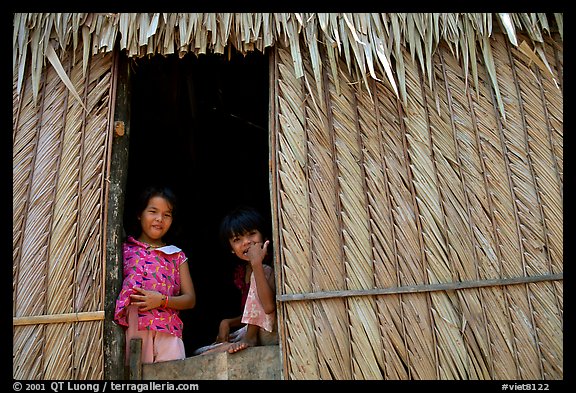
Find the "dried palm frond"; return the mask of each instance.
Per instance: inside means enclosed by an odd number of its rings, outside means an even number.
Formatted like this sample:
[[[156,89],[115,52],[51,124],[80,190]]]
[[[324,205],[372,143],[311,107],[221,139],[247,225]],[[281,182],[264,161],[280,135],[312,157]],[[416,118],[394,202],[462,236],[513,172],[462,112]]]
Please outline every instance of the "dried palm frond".
[[[231,45],[242,53],[274,46],[278,42],[287,43],[295,66],[294,71],[298,79],[304,75],[302,64],[303,49],[307,47],[316,79],[320,74],[321,64],[317,53],[318,42],[327,47],[336,48],[339,56],[344,56],[348,68],[368,88],[367,77],[376,78],[375,65],[385,70],[386,79],[406,105],[403,69],[405,61],[399,51],[399,46],[408,47],[413,62],[417,60],[422,72],[431,84],[432,72],[432,57],[439,42],[446,42],[455,47],[457,57],[461,50],[466,62],[469,56],[475,58],[477,49],[483,53],[482,58],[491,69],[491,56],[488,41],[492,34],[492,18],[496,17],[513,46],[518,46],[517,31],[527,31],[531,41],[536,44],[544,41],[543,33],[550,34],[550,24],[546,14],[519,14],[499,13],[495,15],[467,13],[430,14],[412,13],[408,14],[318,13],[299,14],[295,13],[146,13],[86,14],[60,13],[56,14],[14,14],[13,55],[13,68],[18,70],[18,94],[21,88],[23,69],[30,47],[34,97],[38,97],[38,79],[53,39],[59,44],[60,52],[72,45],[73,53],[78,45],[78,33],[81,32],[83,41],[83,69],[85,73],[89,55],[113,50],[116,37],[120,37],[120,50],[125,50],[129,57],[150,54],[166,55],[178,52],[180,56],[188,52],[197,54],[211,52],[223,54],[227,46]],[[562,37],[563,14],[554,14],[555,23]],[[491,83],[496,91],[501,115],[505,116],[499,96],[497,82],[493,77]],[[471,60],[473,79],[477,81],[475,61]],[[386,47],[395,48],[389,59]],[[540,59],[545,62],[545,54],[538,52]],[[305,44],[301,49],[300,36]],[[321,86],[321,81],[317,79],[316,85]]]
[[[83,48],[79,46],[76,54],[68,53],[60,59],[52,59],[42,76],[38,107],[34,106],[34,78],[27,77],[22,96],[14,102],[17,109],[13,150],[14,224],[13,270],[14,274],[14,376],[22,379],[37,378],[60,379],[89,379],[102,377],[102,350],[94,350],[102,346],[102,320],[50,320],[51,315],[69,316],[79,312],[97,313],[103,309],[102,226],[105,166],[107,151],[111,77],[111,54],[91,57],[85,75],[81,55]],[[16,322],[26,318],[34,320],[47,317],[39,326],[16,326]]]
[[[284,323],[295,323],[302,332],[319,331],[315,341],[288,326],[284,332],[284,346],[298,355],[284,360],[288,378],[463,379],[561,379],[562,283],[544,278],[553,272],[560,272],[561,216],[561,109],[551,107],[550,102],[562,98],[554,84],[551,74],[536,67],[501,34],[489,41],[492,63],[476,64],[478,83],[468,76],[469,63],[450,55],[450,46],[442,42],[431,60],[433,76],[427,79],[424,68],[410,61],[411,53],[402,46],[407,101],[403,107],[391,86],[373,78],[369,91],[357,87],[342,58],[338,68],[339,91],[328,64],[323,65],[323,94],[318,96],[310,60],[304,63],[304,80],[301,84],[290,70],[289,49],[279,49],[278,70],[282,75],[278,97],[280,105],[277,155],[281,169],[278,182],[283,261],[282,293],[299,295],[282,301]],[[520,284],[475,286],[457,290],[373,295],[372,289],[469,282],[479,284],[518,276]],[[335,340],[348,344],[349,352],[338,365],[325,360],[336,355]],[[312,342],[319,369],[301,351]],[[548,47],[547,64],[559,64],[561,73],[561,57]],[[543,277],[539,283],[522,283],[521,277]],[[472,22],[486,30],[492,27],[480,17]],[[500,103],[490,81],[496,79],[500,87]],[[347,319],[347,328],[329,317],[335,315]],[[296,214],[296,205],[310,215]],[[461,48],[469,48],[468,41],[462,41]]]
[[[275,46],[272,90],[274,145],[271,152],[277,210],[279,315],[285,379],[563,379],[563,87],[562,14],[554,14],[558,33],[552,31],[546,14],[339,14],[296,13],[90,14],[14,14],[13,48],[13,248],[14,378],[102,379],[104,212],[111,108],[113,100],[111,55],[116,39],[129,56],[224,52],[232,47],[243,53]],[[77,313],[99,317],[76,320]]]

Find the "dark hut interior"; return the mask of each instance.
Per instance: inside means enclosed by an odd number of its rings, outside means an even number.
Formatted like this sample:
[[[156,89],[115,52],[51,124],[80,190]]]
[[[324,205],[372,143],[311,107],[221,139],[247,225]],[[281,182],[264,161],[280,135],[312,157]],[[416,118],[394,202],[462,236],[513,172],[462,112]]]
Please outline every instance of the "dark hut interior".
[[[230,209],[239,204],[251,205],[259,209],[266,217],[270,217],[268,126],[268,59],[263,53],[253,52],[245,56],[237,53],[229,55],[204,54],[198,55],[188,54],[180,60],[177,55],[148,57],[132,61],[131,74],[132,91],[129,162],[125,209],[125,229],[128,235],[134,231],[133,225],[135,214],[130,208],[142,187],[149,184],[164,184],[170,186],[178,196],[179,208],[174,224],[173,242],[184,250],[188,258],[197,297],[195,309],[181,311],[184,327],[184,340],[187,353],[214,340],[221,319],[240,315],[240,293],[233,284],[233,275],[236,259],[223,248],[218,239],[218,226],[221,219]]]

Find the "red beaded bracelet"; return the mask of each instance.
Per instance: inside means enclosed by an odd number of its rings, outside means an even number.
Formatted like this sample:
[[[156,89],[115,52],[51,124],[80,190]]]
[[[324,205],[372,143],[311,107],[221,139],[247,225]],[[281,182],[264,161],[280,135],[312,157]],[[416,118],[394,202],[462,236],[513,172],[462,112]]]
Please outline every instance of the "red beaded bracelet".
[[[163,307],[166,308],[168,306],[169,296],[165,296]]]

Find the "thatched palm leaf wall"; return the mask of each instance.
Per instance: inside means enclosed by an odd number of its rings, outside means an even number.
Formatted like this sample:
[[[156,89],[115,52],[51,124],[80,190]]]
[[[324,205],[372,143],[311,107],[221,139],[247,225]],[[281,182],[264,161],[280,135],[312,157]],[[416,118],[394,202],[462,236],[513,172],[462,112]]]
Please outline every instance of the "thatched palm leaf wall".
[[[13,374],[16,379],[94,379],[103,377],[102,349],[103,303],[104,218],[106,165],[108,153],[112,54],[92,56],[84,75],[80,45],[76,53],[66,53],[60,61],[74,87],[81,95],[85,111],[51,66],[47,66],[41,80],[38,99],[35,105],[31,78],[27,78],[21,94],[14,98],[13,197],[13,313],[14,319]],[[25,69],[30,73],[30,63]]]
[[[561,90],[556,87],[553,78],[530,63],[524,54],[507,43],[504,36],[498,33],[490,43],[506,115],[501,117],[486,65],[478,61],[478,90],[445,44],[434,54],[431,84],[404,49],[408,105],[404,109],[388,83],[370,82],[370,93],[340,66],[338,91],[328,67],[323,67],[321,95],[309,61],[303,61],[305,73],[301,80],[295,78],[289,48],[277,48],[278,131],[277,146],[279,217],[282,263],[280,272],[286,378],[395,379],[562,379],[562,314],[562,184]],[[561,51],[550,40],[545,50],[557,81],[562,78]],[[523,283],[528,276],[535,282]]]
[[[396,95],[401,97],[405,105],[407,99],[402,48],[408,49],[412,62],[416,61],[427,78],[431,79],[432,57],[436,46],[441,42],[447,43],[455,56],[463,58],[465,72],[477,83],[476,58],[481,55],[487,66],[500,110],[503,106],[495,78],[491,53],[487,40],[495,28],[502,30],[513,45],[522,47],[541,68],[551,69],[543,52],[543,39],[554,29],[563,35],[563,14],[527,13],[252,13],[75,13],[39,14],[14,14],[13,67],[18,73],[18,93],[23,80],[23,66],[28,57],[32,58],[31,65],[34,97],[38,95],[40,75],[51,45],[59,52],[83,43],[82,59],[84,68],[91,54],[113,51],[117,40],[120,47],[130,58],[156,54],[177,54],[181,56],[191,52],[197,55],[211,52],[221,54],[233,47],[243,53],[255,50],[261,51],[280,43],[290,48],[295,75],[300,78],[304,74],[302,54],[310,55],[315,80],[321,89],[321,62],[329,63],[333,76],[337,73],[337,58],[344,59],[347,68],[357,78],[367,83],[367,78],[375,78],[377,69],[382,71],[381,76],[390,83]],[[319,45],[325,48],[327,58],[321,60],[318,56]],[[516,38],[518,29],[526,32],[525,42]]]
[[[243,53],[254,50],[271,54],[271,191],[277,250],[276,267],[284,379],[563,379],[563,14],[440,14],[204,13],[64,14],[14,14],[13,75],[13,271],[14,378],[83,379],[103,378],[103,340],[106,213],[113,109],[116,98],[113,56],[226,53],[233,47]]]

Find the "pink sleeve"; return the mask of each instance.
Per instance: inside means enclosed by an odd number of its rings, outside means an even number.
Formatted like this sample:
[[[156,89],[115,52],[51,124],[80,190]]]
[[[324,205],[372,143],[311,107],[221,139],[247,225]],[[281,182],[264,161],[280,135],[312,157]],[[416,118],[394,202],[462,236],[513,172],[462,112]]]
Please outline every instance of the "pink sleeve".
[[[130,303],[130,295],[134,293],[133,287],[137,284],[135,274],[129,272],[134,271],[132,268],[134,264],[125,263],[131,255],[131,249],[124,243],[123,250],[123,273],[124,277],[121,290],[116,301],[114,317],[117,323],[124,326],[128,326],[126,311]]]

